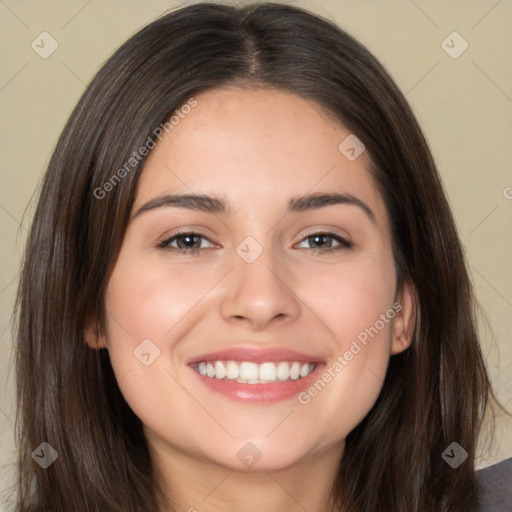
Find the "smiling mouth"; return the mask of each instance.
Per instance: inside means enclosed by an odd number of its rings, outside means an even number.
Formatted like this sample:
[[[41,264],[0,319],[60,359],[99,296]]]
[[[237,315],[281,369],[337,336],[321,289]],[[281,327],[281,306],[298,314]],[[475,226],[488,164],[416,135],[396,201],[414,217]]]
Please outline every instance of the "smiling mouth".
[[[204,377],[208,377],[217,380],[229,380],[240,383],[249,384],[273,384],[283,382],[299,380],[309,375],[316,367],[315,363],[307,363],[294,361],[264,362],[260,364],[250,361],[227,361],[218,360],[214,361],[203,361],[193,364],[192,368]]]

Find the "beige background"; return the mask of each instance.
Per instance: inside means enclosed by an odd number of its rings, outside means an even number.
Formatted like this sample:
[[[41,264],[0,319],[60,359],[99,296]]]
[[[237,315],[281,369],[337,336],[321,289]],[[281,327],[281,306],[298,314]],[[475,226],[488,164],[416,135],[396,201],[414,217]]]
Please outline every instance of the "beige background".
[[[481,327],[483,346],[494,385],[501,400],[512,408],[512,143],[512,0],[456,1],[314,0],[295,2],[336,22],[366,45],[386,66],[410,102],[428,139],[440,170],[466,251],[477,294],[492,328]],[[28,1],[0,0],[1,53],[0,98],[1,120],[0,228],[1,232],[0,299],[0,498],[0,507],[5,505],[5,490],[12,476],[14,455],[13,424],[15,413],[11,360],[12,340],[10,321],[22,251],[34,205],[34,194],[60,131],[86,84],[114,49],[138,29],[167,10],[190,2],[156,1]],[[484,446],[477,465],[481,466],[512,455],[512,421],[503,417],[498,424],[497,442],[493,449]],[[60,46],[49,58],[43,60],[30,46],[43,31],[50,33]],[[470,45],[456,60],[444,51],[440,43],[456,30]]]

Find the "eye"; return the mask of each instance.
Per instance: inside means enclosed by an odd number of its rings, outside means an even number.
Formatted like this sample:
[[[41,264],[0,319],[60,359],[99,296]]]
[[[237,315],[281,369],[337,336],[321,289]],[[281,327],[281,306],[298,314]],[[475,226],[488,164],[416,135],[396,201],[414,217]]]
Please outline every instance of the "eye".
[[[334,233],[322,232],[318,232],[308,236],[299,244],[308,243],[311,245],[316,245],[320,247],[304,247],[316,253],[320,252],[327,253],[353,248],[353,243],[348,241],[339,235]]]
[[[158,248],[178,252],[193,254],[200,252],[209,247],[204,247],[203,241],[207,241],[211,242],[208,238],[198,233],[192,232],[183,232],[175,234],[171,237],[164,240],[158,244]]]
[[[210,248],[202,242],[206,241],[213,245],[213,244],[206,236],[193,232],[180,232],[160,242],[157,247],[162,249],[180,253],[194,254],[199,253]],[[305,243],[312,245],[316,245],[318,247],[303,247],[315,253],[328,253],[352,248],[353,244],[337,234],[325,232],[319,232],[307,236],[298,246]]]

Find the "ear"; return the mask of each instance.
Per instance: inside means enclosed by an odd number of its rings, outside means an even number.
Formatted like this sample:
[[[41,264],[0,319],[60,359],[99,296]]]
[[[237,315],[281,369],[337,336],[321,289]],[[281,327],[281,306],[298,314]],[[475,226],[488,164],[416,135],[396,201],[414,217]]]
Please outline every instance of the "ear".
[[[86,342],[88,346],[92,349],[98,350],[103,348],[107,348],[106,337],[103,330],[98,324],[98,322],[94,320],[89,320],[86,324],[84,331],[84,337]]]
[[[399,304],[401,308],[396,307],[397,313],[393,320],[391,347],[391,355],[397,354],[405,350],[411,345],[416,322],[417,300],[416,290],[412,282],[407,278],[395,297],[395,304]]]

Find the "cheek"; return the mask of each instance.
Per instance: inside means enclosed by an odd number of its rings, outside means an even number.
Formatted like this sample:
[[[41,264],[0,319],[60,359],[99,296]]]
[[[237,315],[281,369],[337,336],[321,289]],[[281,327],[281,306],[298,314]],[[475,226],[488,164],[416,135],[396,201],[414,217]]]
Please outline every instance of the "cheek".
[[[178,443],[183,434],[182,424],[193,424],[197,413],[197,404],[183,389],[175,372],[176,366],[172,362],[176,342],[185,330],[190,330],[187,314],[193,310],[199,299],[211,286],[206,275],[191,274],[189,269],[167,268],[157,265],[145,265],[143,261],[131,259],[125,256],[119,259],[110,280],[105,297],[107,313],[107,344],[111,363],[120,389],[127,403],[143,424],[155,426]],[[176,410],[180,410],[180,422],[172,421]]]
[[[325,444],[347,435],[364,418],[376,401],[381,390],[389,361],[392,327],[396,311],[393,307],[395,292],[395,273],[392,257],[360,259],[358,264],[337,266],[336,270],[325,268],[315,273],[314,279],[304,279],[300,296],[309,297],[308,306],[317,313],[334,341],[333,351],[324,371],[311,387],[299,397],[299,401],[308,412],[326,425]]]
[[[304,414],[310,417],[314,417],[317,423],[324,425],[322,435],[321,445],[329,446],[341,439],[345,439],[348,435],[367,415],[375,403],[381,391],[389,359],[389,352],[385,342],[381,342],[375,337],[372,346],[353,345],[351,350],[345,351],[333,362],[327,366],[315,382],[298,397],[299,401],[303,408]]]
[[[154,411],[169,410],[169,396],[174,402],[179,396],[177,407],[184,411],[194,410],[195,404],[187,404],[188,397],[178,383],[181,375],[175,371],[184,363],[179,359],[176,347],[182,337],[193,336],[191,332],[196,324],[195,317],[204,315],[208,308],[207,294],[219,279],[216,272],[212,272],[211,265],[173,265],[151,262],[121,254],[108,285],[105,298],[107,314],[107,345],[111,362],[120,388],[130,406],[143,422],[154,423]]]
[[[118,263],[107,288],[106,302],[110,315],[110,325],[114,327],[123,327],[133,341],[150,338],[163,350],[169,350],[168,344],[181,320],[188,315],[218,280],[205,265],[203,270],[187,265],[148,264],[143,261],[131,262],[127,259]],[[111,333],[110,340],[116,340],[116,336]]]
[[[364,333],[377,324],[377,331],[382,331],[387,340],[391,323],[379,321],[381,315],[386,315],[392,306],[395,294],[395,280],[396,276],[392,256],[383,251],[379,257],[366,256],[336,265],[319,267],[313,272],[304,272],[305,276],[301,278],[301,287],[298,293],[324,323],[336,341],[337,348],[343,352],[349,348],[350,342],[360,336],[364,339]]]

